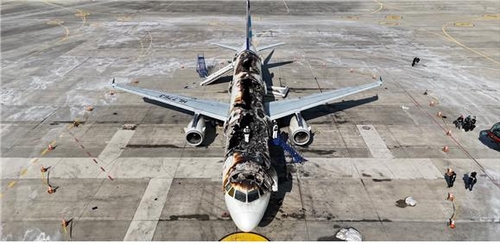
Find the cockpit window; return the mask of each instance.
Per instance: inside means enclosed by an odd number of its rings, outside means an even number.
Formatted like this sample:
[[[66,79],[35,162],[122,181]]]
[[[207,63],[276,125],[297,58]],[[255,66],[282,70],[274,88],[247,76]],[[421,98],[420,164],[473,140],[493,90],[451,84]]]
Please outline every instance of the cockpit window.
[[[246,194],[238,190],[236,190],[235,197],[234,195],[235,199],[236,199],[242,202],[246,202]]]
[[[227,184],[226,187],[226,191],[228,194],[229,195],[232,197],[234,197],[234,188],[230,185],[232,184]]]
[[[258,190],[254,190],[248,193],[248,202],[251,202],[257,200],[259,197]]]

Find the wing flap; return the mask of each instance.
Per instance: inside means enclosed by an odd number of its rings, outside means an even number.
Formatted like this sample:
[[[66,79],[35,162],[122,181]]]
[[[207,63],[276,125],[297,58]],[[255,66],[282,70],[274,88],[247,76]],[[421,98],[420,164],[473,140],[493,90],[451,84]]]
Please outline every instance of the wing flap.
[[[382,80],[376,82],[354,87],[347,87],[327,92],[315,94],[300,98],[296,99],[289,99],[277,101],[270,102],[268,105],[268,110],[270,119],[273,120],[279,119],[295,113],[296,113],[330,102],[337,99],[357,93],[377,87],[382,86]]]
[[[229,104],[224,103],[215,101],[199,99],[185,96],[161,92],[148,89],[113,83],[113,85],[116,89],[135,94],[158,102],[166,104],[199,114],[222,121],[224,121],[227,119],[229,108]]]

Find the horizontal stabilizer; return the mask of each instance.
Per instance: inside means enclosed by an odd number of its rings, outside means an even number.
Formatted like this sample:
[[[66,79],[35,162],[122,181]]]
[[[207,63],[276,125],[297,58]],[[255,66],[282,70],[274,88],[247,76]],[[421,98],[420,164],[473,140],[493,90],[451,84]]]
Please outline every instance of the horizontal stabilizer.
[[[258,46],[257,51],[261,51],[272,48],[278,46],[285,44],[284,42],[280,42],[282,43],[277,43],[261,47],[259,47]]]
[[[203,85],[207,85],[215,81],[219,78],[225,73],[233,69],[233,65],[232,63],[218,70],[214,73],[208,76],[204,81],[199,84]]]
[[[217,43],[213,43],[214,45],[224,48],[236,51],[238,51],[236,52],[240,51],[241,48],[239,47],[235,47],[222,44]]]

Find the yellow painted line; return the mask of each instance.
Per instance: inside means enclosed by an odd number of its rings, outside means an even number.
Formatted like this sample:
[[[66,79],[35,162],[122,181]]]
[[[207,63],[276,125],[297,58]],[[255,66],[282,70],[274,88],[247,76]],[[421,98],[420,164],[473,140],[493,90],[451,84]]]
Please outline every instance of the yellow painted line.
[[[475,25],[473,23],[469,22],[455,22],[454,24],[455,26],[464,27],[474,27]]]
[[[32,165],[33,164],[37,163],[39,159],[37,158],[33,158],[31,161]]]
[[[382,21],[378,23],[381,25],[394,26],[400,25],[396,22],[392,22]]]
[[[390,20],[399,20],[403,18],[402,16],[396,15],[388,15],[384,18]]]
[[[347,20],[357,20],[360,18],[357,16],[347,16],[345,17],[341,17],[344,18]]]
[[[244,241],[266,242],[270,241],[264,236],[256,233],[248,232],[237,232],[235,233],[234,233],[227,235],[220,240],[221,242],[225,242]]]
[[[21,170],[20,172],[20,176],[22,176],[26,175],[26,174],[28,171],[28,169],[24,168],[26,169]]]
[[[59,40],[57,41],[64,41],[69,35],[69,29],[65,26],[63,25],[64,21],[57,19],[53,19],[55,20],[51,20],[47,22],[45,22],[49,25],[58,25],[63,28],[65,29],[65,36],[63,37]]]
[[[136,36],[134,37],[139,41],[140,45],[140,51],[138,56],[138,60],[139,59],[143,57],[144,48],[144,45],[141,39]]]
[[[149,39],[150,37],[150,42],[148,48],[148,50],[151,49],[153,40],[152,36],[150,31],[146,31],[148,32]]]
[[[456,22],[449,22],[442,26],[442,31],[451,41],[464,48],[481,56],[485,58],[498,65],[500,65],[500,62],[496,60],[495,60],[488,56],[482,53],[467,46],[463,44],[451,36],[450,36],[446,30],[446,27],[450,25],[450,24],[454,24]]]
[[[3,194],[1,192],[0,194],[0,198],[2,198]]]
[[[9,183],[8,188],[12,188],[16,183],[16,181],[13,181]]]
[[[46,154],[48,151],[47,147],[46,149],[44,149],[41,153],[42,156]]]
[[[42,182],[46,184],[47,185],[48,185],[48,181],[46,177],[45,178],[45,173],[43,172],[41,172]]]
[[[499,20],[500,18],[500,14],[485,14],[484,16],[483,14],[483,19],[488,20]]]
[[[377,0],[373,0],[380,5],[379,9],[378,9],[374,11],[370,13],[373,14],[382,10],[384,7],[383,3],[382,3]]]
[[[82,10],[78,9],[74,9],[78,12],[74,14],[76,15],[74,16],[80,17],[82,19],[82,23],[80,27],[80,29],[85,25],[86,21],[86,16],[88,16],[91,14],[87,11]]]
[[[69,35],[69,29],[65,26],[61,24],[58,25],[62,27],[65,29],[65,36],[59,41],[63,41],[66,40]]]

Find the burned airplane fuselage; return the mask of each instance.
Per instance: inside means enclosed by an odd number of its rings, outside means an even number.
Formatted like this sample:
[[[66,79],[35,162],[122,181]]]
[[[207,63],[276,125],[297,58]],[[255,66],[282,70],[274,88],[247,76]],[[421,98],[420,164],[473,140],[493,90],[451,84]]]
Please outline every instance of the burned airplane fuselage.
[[[235,60],[234,72],[233,79],[229,87],[229,91],[231,95],[230,115],[224,126],[224,131],[227,138],[226,145],[226,152],[223,173],[223,188],[230,197],[233,197],[243,203],[250,203],[255,200],[261,198],[267,198],[266,205],[267,205],[270,193],[273,188],[273,172],[275,172],[271,165],[269,153],[268,141],[270,133],[269,119],[264,110],[263,98],[267,91],[267,88],[261,77],[261,60],[259,56],[250,50],[245,50],[240,53]]]

